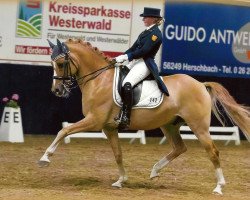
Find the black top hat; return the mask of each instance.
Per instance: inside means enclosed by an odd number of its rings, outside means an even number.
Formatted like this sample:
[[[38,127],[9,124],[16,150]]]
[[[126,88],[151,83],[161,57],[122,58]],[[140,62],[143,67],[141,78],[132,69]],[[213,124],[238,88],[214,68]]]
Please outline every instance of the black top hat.
[[[142,17],[150,17],[163,18],[160,16],[160,12],[161,10],[157,8],[144,7],[144,12],[141,14],[139,15]]]

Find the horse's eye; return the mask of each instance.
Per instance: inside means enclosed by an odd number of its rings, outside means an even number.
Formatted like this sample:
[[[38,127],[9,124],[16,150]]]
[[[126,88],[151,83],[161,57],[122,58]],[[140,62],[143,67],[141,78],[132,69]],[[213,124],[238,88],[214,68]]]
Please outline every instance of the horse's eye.
[[[59,69],[63,68],[63,63],[58,63],[57,65]]]

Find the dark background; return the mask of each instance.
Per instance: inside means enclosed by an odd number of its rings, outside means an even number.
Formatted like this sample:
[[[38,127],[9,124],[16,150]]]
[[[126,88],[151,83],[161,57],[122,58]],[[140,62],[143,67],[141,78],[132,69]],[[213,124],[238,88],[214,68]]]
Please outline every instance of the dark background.
[[[9,64],[0,64],[0,100],[4,97],[11,97],[12,94],[16,93],[20,95],[19,105],[21,106],[21,110],[24,133],[27,134],[55,134],[62,128],[62,121],[75,122],[83,118],[81,111],[81,94],[79,88],[72,90],[72,95],[68,98],[59,98],[53,95],[50,90],[51,88],[53,72],[52,67],[44,66],[19,65]],[[212,77],[198,76],[192,76],[196,79],[202,82],[209,81],[213,81],[218,82],[228,89],[230,93],[236,100],[240,104],[250,105],[250,97],[249,93],[250,89],[250,79]],[[161,133],[159,129],[149,131],[145,131],[147,136],[160,136]],[[220,125],[219,123],[213,116],[212,121],[212,126]],[[0,115],[2,116],[4,105],[1,101],[0,106]],[[233,125],[228,121],[227,126]],[[241,137],[244,138],[244,137],[241,133]]]

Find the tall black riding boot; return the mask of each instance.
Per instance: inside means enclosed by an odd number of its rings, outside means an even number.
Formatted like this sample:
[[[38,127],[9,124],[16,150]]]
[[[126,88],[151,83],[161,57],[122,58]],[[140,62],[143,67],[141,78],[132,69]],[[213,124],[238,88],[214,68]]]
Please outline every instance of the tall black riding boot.
[[[132,106],[133,100],[132,94],[133,96],[133,92],[131,84],[132,83],[126,82],[124,86],[122,88],[122,94],[123,106],[122,106],[120,122],[118,128],[123,129],[125,129],[129,127],[130,123],[130,118]]]

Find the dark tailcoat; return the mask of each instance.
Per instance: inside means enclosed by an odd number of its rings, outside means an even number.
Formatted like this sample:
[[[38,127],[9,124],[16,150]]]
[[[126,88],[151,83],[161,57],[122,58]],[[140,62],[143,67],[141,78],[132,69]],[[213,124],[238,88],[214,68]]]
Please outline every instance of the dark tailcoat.
[[[162,34],[160,30],[156,24],[148,30],[146,30],[140,34],[134,44],[124,53],[128,55],[129,62],[135,59],[143,58],[145,63],[156,81],[159,87],[162,92],[168,95],[168,91],[163,81],[160,79],[157,66],[154,59],[156,54],[158,51],[162,43]]]

